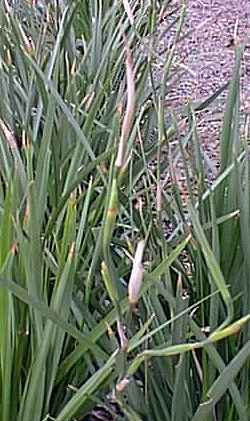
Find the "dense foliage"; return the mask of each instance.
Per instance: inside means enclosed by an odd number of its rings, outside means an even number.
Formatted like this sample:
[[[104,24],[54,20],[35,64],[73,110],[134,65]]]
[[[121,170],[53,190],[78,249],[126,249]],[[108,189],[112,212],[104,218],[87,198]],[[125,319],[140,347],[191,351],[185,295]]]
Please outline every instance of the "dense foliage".
[[[185,10],[184,3],[179,15],[175,42],[166,54],[162,82],[157,86],[153,81],[153,64],[159,59],[155,42],[158,23],[168,8],[169,1],[78,0],[70,2],[40,2],[37,8],[28,1],[11,5],[7,0],[0,3],[0,295],[0,421],[90,420],[92,408],[102,408],[115,419],[167,421],[249,420],[249,365],[250,253],[248,120],[243,135],[240,126],[239,78],[242,46],[235,46],[235,72],[230,83],[221,139],[220,172],[211,186],[207,181],[196,126],[196,112],[191,103],[185,110],[186,136],[179,137],[179,127],[185,126],[173,116],[166,123],[164,106],[167,79],[170,84],[174,73],[172,66],[175,46],[181,33]],[[179,139],[178,151],[185,161],[190,196],[187,209],[175,180],[170,159],[162,164],[162,154],[174,137]],[[170,173],[171,185],[167,191],[161,188],[162,170]],[[169,236],[165,229],[166,219],[174,229],[174,235]],[[184,150],[190,146],[194,158],[189,162]],[[212,106],[216,95],[199,107]],[[199,184],[193,192],[193,179]],[[154,158],[155,168],[149,166]]]

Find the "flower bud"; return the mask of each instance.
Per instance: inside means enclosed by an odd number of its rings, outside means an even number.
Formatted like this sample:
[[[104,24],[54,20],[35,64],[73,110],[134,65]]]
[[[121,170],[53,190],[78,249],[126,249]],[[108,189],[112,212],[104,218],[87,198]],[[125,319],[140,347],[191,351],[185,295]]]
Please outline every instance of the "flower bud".
[[[129,301],[132,306],[136,305],[139,299],[139,295],[141,287],[143,276],[144,269],[142,264],[142,260],[145,244],[145,242],[146,241],[142,240],[138,243],[134,259],[133,266],[128,286],[128,295]]]
[[[125,378],[123,378],[120,382],[116,384],[116,390],[118,393],[122,393],[128,385],[130,381],[126,376]]]

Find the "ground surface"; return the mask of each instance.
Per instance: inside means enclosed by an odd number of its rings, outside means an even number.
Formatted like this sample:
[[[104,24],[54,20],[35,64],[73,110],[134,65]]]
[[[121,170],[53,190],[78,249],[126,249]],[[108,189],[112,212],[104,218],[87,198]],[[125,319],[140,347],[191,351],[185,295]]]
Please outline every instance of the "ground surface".
[[[175,60],[176,68],[182,71],[180,79],[168,91],[166,99],[166,106],[177,111],[191,99],[195,101],[204,99],[211,95],[228,81],[231,77],[234,63],[234,42],[235,38],[245,42],[246,46],[242,62],[241,95],[242,123],[247,114],[250,113],[250,0],[187,0],[187,11],[183,33],[193,30],[192,34],[179,43]],[[219,164],[218,145],[227,90],[225,90],[208,110],[197,114],[198,133],[203,149],[204,157],[208,167],[209,176],[213,178],[216,174]],[[161,78],[161,67],[166,57],[166,51],[171,44],[176,31],[176,24],[172,26],[171,31],[167,30],[169,24],[175,20],[179,13],[181,1],[174,0],[171,4],[171,10],[168,10],[159,28],[159,35],[160,63],[156,64],[156,80]],[[176,163],[176,173],[178,182],[186,189],[181,160]]]

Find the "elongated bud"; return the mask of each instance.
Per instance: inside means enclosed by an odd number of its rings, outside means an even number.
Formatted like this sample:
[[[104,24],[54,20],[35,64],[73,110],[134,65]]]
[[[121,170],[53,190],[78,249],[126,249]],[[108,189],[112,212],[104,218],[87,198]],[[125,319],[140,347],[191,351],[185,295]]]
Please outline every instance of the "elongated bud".
[[[10,6],[8,2],[8,0],[4,0],[4,5],[7,13],[10,14],[12,12],[12,8]]]
[[[132,306],[136,305],[139,299],[139,295],[141,287],[143,276],[144,269],[142,264],[142,260],[145,244],[145,242],[146,241],[142,240],[138,243],[134,259],[133,266],[128,286],[128,295],[129,301]]]
[[[73,260],[73,259],[75,255],[75,242],[72,242],[69,253],[69,259],[72,260]]]
[[[130,22],[131,25],[135,24],[134,23],[134,18],[132,10],[128,0],[123,0],[123,5]]]
[[[128,385],[130,381],[129,378],[125,377],[120,381],[120,382],[116,384],[116,391],[119,393],[121,393],[125,390]]]
[[[133,61],[131,51],[125,38],[126,60],[126,69],[127,91],[127,103],[125,115],[123,121],[120,139],[116,161],[115,163],[116,167],[120,168],[123,167],[126,151],[126,143],[128,139],[132,125],[134,117],[135,107],[135,82],[133,65]]]

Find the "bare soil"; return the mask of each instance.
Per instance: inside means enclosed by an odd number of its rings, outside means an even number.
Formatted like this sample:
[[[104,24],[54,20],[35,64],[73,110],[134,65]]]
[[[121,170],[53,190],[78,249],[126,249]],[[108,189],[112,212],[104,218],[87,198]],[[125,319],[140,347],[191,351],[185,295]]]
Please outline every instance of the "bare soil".
[[[177,112],[189,101],[197,102],[205,99],[210,96],[230,80],[233,71],[235,51],[234,45],[235,41],[245,43],[245,48],[242,61],[241,78],[241,101],[242,131],[246,117],[250,112],[250,0],[188,0],[187,5],[187,11],[182,34],[187,34],[190,30],[191,34],[178,43],[174,61],[176,70],[181,71],[180,79],[167,87],[166,108],[173,109]],[[202,146],[204,159],[208,167],[208,176],[212,179],[216,176],[219,165],[219,141],[227,93],[226,89],[208,109],[197,114],[197,125],[200,142]],[[162,76],[162,68],[175,35],[177,26],[175,20],[180,13],[181,1],[174,0],[168,8],[159,27],[158,49],[160,59],[155,68],[155,77],[159,80]],[[175,170],[177,180],[184,193],[186,190],[186,185],[182,161],[178,160]],[[170,31],[168,26],[172,23],[173,25]]]

